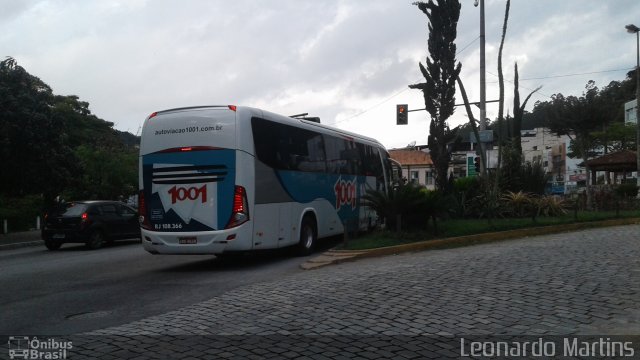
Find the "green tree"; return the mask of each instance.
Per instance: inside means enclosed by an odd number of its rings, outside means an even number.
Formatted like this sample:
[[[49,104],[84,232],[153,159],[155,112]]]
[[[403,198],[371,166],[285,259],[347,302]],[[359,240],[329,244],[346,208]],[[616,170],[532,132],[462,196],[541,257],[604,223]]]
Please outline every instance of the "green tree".
[[[51,88],[40,79],[31,75],[10,56],[0,63],[0,161],[4,169],[0,174],[0,192],[9,197],[20,197],[32,194],[43,194],[47,197],[52,197],[62,188],[68,185],[71,175],[77,170],[75,157],[66,142],[66,125],[53,115],[54,98]]]
[[[595,146],[595,140],[592,133],[601,129],[604,117],[601,103],[599,96],[599,89],[595,86],[595,82],[589,81],[585,87],[585,91],[582,96],[578,97],[572,96],[565,97],[561,94],[557,94],[553,95],[551,101],[540,102],[536,104],[534,111],[542,111],[547,120],[547,127],[554,133],[559,136],[566,135],[571,138],[571,149],[573,157],[579,157],[584,161],[586,173],[589,174],[589,170],[587,160],[594,155],[593,150]],[[586,189],[587,197],[587,208],[592,209],[592,191],[588,184]]]
[[[99,199],[116,199],[120,196],[130,195],[135,193],[137,182],[137,152],[132,151],[124,148],[115,149],[111,148],[103,148],[86,145],[81,145],[75,151],[76,155],[80,160],[80,165],[82,169],[81,176],[77,177],[74,186],[67,191],[66,198]]]
[[[623,150],[625,149],[635,151],[636,147],[636,125],[631,123],[627,124],[617,122],[607,126],[604,131],[597,131],[592,133],[594,144],[596,148],[602,148],[606,150],[606,152],[613,152]]]
[[[0,196],[8,203],[31,194],[43,197],[45,203],[62,193],[67,194],[66,199],[93,198],[115,199],[120,195],[129,195],[135,193],[137,178],[137,152],[134,146],[124,146],[122,138],[132,144],[132,135],[126,136],[113,129],[113,124],[98,118],[89,111],[89,103],[82,101],[75,95],[67,96],[55,95],[50,87],[18,65],[14,59],[9,57],[0,63],[0,160],[5,171],[0,172]]]
[[[439,190],[448,191],[448,169],[451,155],[446,145],[456,140],[457,127],[451,130],[446,121],[454,113],[455,97],[455,84],[461,69],[461,64],[455,60],[456,48],[455,41],[457,34],[457,26],[461,5],[457,0],[430,0],[426,2],[418,2],[414,3],[428,18],[429,23],[428,50],[429,55],[426,59],[426,67],[420,61],[419,68],[426,81],[420,84],[408,85],[413,89],[420,89],[423,93],[426,108],[431,118],[428,141],[431,157],[434,164],[436,184]]]

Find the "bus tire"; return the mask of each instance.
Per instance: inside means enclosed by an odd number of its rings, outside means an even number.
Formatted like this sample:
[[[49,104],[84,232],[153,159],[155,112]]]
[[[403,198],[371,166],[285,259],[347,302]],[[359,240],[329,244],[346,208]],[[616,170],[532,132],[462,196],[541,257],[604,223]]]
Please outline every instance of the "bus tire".
[[[297,246],[297,254],[300,256],[304,256],[308,255],[312,253],[315,247],[317,239],[317,228],[316,223],[313,217],[308,215],[305,215],[302,221],[300,229],[300,237],[299,242]]]

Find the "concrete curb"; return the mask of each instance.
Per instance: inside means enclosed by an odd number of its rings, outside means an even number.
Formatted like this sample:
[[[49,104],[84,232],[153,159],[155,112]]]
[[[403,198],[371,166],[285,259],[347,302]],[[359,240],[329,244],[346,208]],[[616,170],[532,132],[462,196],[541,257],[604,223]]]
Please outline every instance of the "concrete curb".
[[[7,250],[15,249],[24,247],[35,246],[44,246],[44,241],[42,240],[37,240],[39,241],[34,241],[22,242],[7,244],[0,245],[0,251]]]
[[[542,235],[569,232],[593,228],[627,225],[640,224],[640,218],[626,218],[624,219],[618,219],[557,225],[547,226],[480,234],[423,241],[393,246],[377,248],[366,250],[338,250],[332,249],[317,257],[309,260],[301,265],[301,269],[310,270],[330,265],[367,257],[376,257],[412,252],[466,246]]]

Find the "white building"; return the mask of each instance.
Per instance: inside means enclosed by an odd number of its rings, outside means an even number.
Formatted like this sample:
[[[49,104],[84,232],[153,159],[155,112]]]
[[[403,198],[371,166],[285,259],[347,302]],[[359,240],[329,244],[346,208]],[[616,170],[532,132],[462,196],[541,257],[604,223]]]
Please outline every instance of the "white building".
[[[430,155],[425,151],[414,149],[391,149],[389,152],[391,158],[399,162],[402,167],[402,176],[409,182],[425,186],[431,190],[435,189],[434,172],[433,163]]]
[[[570,158],[567,155],[571,140],[569,136],[558,136],[554,134],[547,128],[537,128],[530,130],[521,130],[521,143],[524,159],[526,162],[540,162],[546,172],[552,175],[552,191],[557,193],[569,191],[575,189],[579,182],[585,181],[587,175],[583,168],[577,167],[582,159]]]
[[[637,122],[637,117],[636,119],[637,111],[637,100],[633,100],[628,102],[624,104],[625,116],[625,124],[630,124],[628,123],[636,124]]]

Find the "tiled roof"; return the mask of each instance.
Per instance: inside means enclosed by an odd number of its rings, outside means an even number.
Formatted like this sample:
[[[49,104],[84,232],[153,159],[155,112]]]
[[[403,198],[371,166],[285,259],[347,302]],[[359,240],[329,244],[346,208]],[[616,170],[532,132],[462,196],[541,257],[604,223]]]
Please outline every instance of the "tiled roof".
[[[607,154],[587,161],[592,170],[624,170],[631,171],[635,170],[637,162],[636,153],[630,150],[623,150],[616,152]]]
[[[389,150],[390,157],[398,162],[402,165],[426,165],[433,165],[432,158],[431,160],[430,154],[417,150]]]

